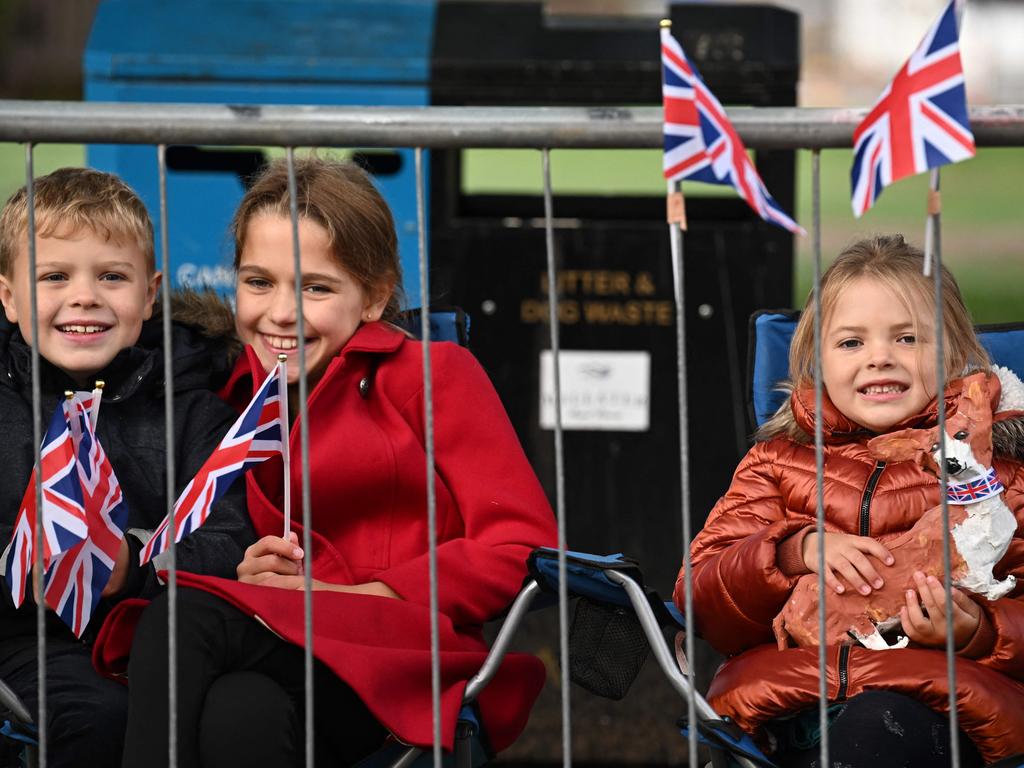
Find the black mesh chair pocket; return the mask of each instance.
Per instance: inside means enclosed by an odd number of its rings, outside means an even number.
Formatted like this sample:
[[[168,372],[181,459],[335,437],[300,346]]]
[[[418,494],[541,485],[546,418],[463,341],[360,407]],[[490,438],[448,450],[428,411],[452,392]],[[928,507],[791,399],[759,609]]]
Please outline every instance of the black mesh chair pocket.
[[[630,609],[594,602],[586,598],[578,598],[569,634],[570,679],[593,694],[615,700],[623,698],[642,667],[650,651],[650,645],[636,616]]]

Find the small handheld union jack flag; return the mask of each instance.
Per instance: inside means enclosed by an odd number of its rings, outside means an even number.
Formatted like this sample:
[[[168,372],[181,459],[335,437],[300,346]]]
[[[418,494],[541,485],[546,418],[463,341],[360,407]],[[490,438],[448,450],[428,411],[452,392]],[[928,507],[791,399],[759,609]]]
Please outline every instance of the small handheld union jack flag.
[[[282,452],[282,436],[287,434],[281,423],[279,367],[275,366],[254,396],[252,400],[175,502],[174,513],[177,542],[203,524],[209,516],[213,504],[224,495],[234,481],[249,468]],[[164,518],[140,553],[140,563],[144,564],[165,550],[169,544],[171,528],[169,518]]]
[[[47,603],[79,638],[86,627],[114,568],[127,525],[128,509],[113,469],[94,432],[91,418],[92,398],[80,398],[73,402],[73,432],[77,437],[78,473],[82,490],[88,530],[87,538],[56,557],[53,566],[46,575],[45,596]]]
[[[73,547],[87,537],[87,526],[81,486],[78,477],[70,420],[72,411],[70,403],[62,399],[53,414],[41,446],[40,464],[42,481],[43,529],[43,569],[48,569],[53,558]],[[36,515],[35,474],[33,470],[23,498],[6,559],[5,576],[10,587],[14,605],[19,607],[25,598],[27,580],[32,570]]]
[[[885,89],[876,103],[854,132],[854,158],[851,172],[852,210],[858,218],[872,206],[884,187],[898,180],[942,165],[962,161],[975,155],[975,145],[969,122],[963,73],[960,56],[957,12],[958,0],[950,0],[944,11],[930,29],[919,46]]]
[[[745,146],[726,115],[725,110],[707,86],[668,28],[662,27],[661,32],[661,49],[663,78],[664,128],[664,177],[671,181],[686,179],[721,185],[731,185],[756,213],[764,220],[795,233],[805,234],[804,230],[785,212],[771,196],[746,152]]]

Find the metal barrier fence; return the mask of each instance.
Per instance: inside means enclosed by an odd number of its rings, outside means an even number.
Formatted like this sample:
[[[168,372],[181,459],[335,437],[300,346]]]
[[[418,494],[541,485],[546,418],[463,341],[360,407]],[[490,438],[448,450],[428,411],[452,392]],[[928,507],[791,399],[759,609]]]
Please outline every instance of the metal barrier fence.
[[[423,148],[539,148],[543,175],[550,323],[555,398],[561,404],[550,150],[570,148],[660,148],[663,111],[659,108],[467,108],[305,107],[160,104],[118,104],[0,101],[0,141],[24,142],[28,209],[29,273],[35,274],[35,219],[33,193],[33,144],[42,142],[155,144],[159,174],[162,271],[169,276],[168,229],[165,149],[169,144],[272,145],[286,147],[291,201],[294,269],[301,273],[295,189],[294,147],[341,147],[415,147],[421,307],[429,306],[422,157]],[[815,361],[821,358],[820,150],[851,147],[853,131],[866,109],[748,108],[728,111],[744,143],[751,149],[807,149],[812,151],[812,238],[815,269]],[[434,436],[429,343],[423,343],[428,534],[430,553],[431,661],[433,712],[433,763],[441,766],[440,679],[436,545],[436,501],[433,494]],[[568,597],[566,584],[564,472],[561,407],[555,408],[556,488],[560,586],[559,603],[563,764],[571,766],[568,663]],[[972,108],[971,123],[978,146],[1024,146],[1024,105]],[[176,682],[176,573],[172,535],[169,550],[169,764],[177,765]],[[305,569],[305,765],[313,766],[312,625],[312,573]],[[45,603],[40,601],[37,610],[39,685],[39,766],[47,765]],[[683,539],[690,541],[686,455],[685,371],[680,368]],[[170,515],[174,496],[173,395],[170,374],[165,382],[167,436],[167,502]],[[816,454],[818,478],[818,535],[824,532],[822,484],[821,365],[816,365]],[[302,447],[304,552],[312,552],[308,434],[302,429]],[[947,626],[952,764],[959,767],[952,634]],[[33,346],[33,434],[37,469],[42,431],[38,349]],[[824,646],[819,653],[821,764],[828,765]],[[305,347],[301,311],[297,313],[301,424],[307,424]],[[679,363],[683,361],[684,275],[682,262],[677,265],[675,290]],[[171,371],[170,280],[164,280],[162,293],[165,369]],[[34,587],[42,595],[42,547],[35,547]],[[948,523],[945,540],[947,620],[951,621]],[[696,728],[690,728],[689,764],[697,765]],[[31,280],[32,327],[37,325],[36,283]],[[692,597],[686,580],[686,623],[692,627]],[[691,722],[695,722],[696,698],[691,686],[687,704]],[[823,550],[819,548],[819,594],[824,594]],[[940,270],[935,267],[937,312],[941,312]],[[942,343],[937,349],[939,388],[942,392]],[[423,313],[422,338],[430,341],[429,318]],[[36,509],[42,509],[41,484],[36,472]],[[821,600],[819,637],[824,637],[824,604]],[[302,306],[301,281],[296,281],[296,305]],[[36,541],[42,538],[41,514],[36,517]],[[687,654],[693,658],[692,632],[687,633]],[[690,568],[688,547],[684,547],[684,569]]]

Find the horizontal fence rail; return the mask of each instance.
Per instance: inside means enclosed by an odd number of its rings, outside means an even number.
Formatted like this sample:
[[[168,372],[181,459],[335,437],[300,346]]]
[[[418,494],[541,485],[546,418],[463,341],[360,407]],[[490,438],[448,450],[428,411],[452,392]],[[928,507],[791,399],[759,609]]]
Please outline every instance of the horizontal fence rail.
[[[662,108],[656,107],[430,107],[410,108],[66,102],[0,100],[0,141],[24,142],[87,143],[333,146],[455,148],[653,148],[662,146]],[[854,129],[868,111],[864,109],[747,107],[728,109],[728,114],[745,144],[754,149],[823,149],[851,147]],[[969,111],[977,146],[1024,146],[1024,105],[977,106]]]

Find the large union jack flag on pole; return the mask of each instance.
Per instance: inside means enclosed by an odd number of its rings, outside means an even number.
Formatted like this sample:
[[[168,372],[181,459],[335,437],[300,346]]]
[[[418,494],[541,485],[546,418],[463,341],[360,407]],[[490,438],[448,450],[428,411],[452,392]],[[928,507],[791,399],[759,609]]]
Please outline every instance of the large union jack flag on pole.
[[[63,399],[54,412],[43,440],[40,453],[42,496],[43,559],[44,569],[48,569],[53,558],[83,540],[88,533],[81,486],[78,479],[75,454],[70,422],[71,404]],[[19,607],[25,598],[27,580],[33,565],[33,552],[36,517],[35,472],[33,471],[24,494],[5,562],[5,576],[10,587],[14,605]]]
[[[671,181],[687,179],[714,184],[733,186],[739,194],[762,219],[796,233],[805,234],[804,230],[785,212],[771,196],[746,152],[746,148],[726,115],[724,108],[705,84],[698,71],[687,58],[681,46],[666,27],[661,29],[661,49],[663,77],[664,131],[664,176]]]
[[[127,525],[128,509],[113,469],[94,432],[90,416],[91,402],[79,399],[74,402],[72,429],[77,439],[78,474],[82,490],[88,530],[87,538],[56,557],[46,577],[45,600],[79,638],[86,627],[114,568]]]
[[[946,164],[957,162],[975,156],[975,144],[969,123],[963,72],[960,57],[957,0],[951,0],[919,46],[885,89],[876,103],[854,132],[854,159],[851,174],[853,212],[857,218],[870,208],[886,186],[900,179]]]
[[[282,435],[288,435],[281,422],[279,367],[275,366],[246,408],[175,502],[174,513],[177,542],[203,524],[209,516],[212,505],[224,495],[234,481],[249,468],[282,453]],[[168,548],[171,530],[169,518],[164,518],[140,553],[140,563],[144,564]]]

